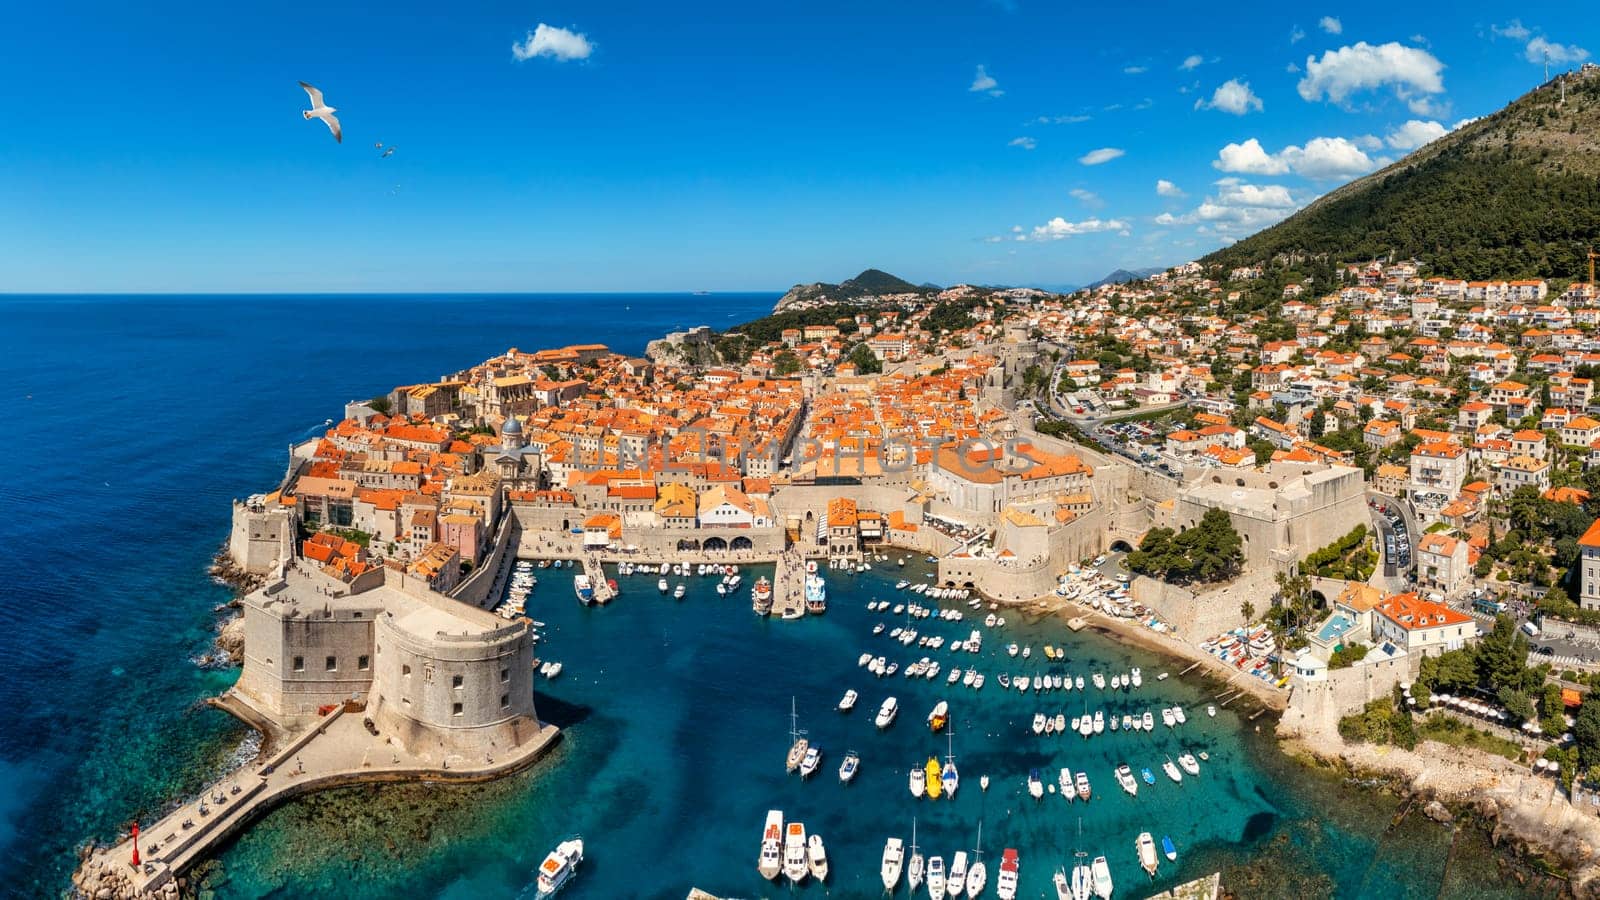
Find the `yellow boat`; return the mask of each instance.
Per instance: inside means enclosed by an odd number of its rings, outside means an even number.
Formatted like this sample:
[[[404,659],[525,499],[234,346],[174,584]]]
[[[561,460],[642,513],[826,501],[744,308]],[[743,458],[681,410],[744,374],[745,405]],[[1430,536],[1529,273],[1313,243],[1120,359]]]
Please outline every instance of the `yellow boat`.
[[[929,798],[936,799],[940,796],[942,783],[941,776],[941,768],[936,758],[929,758],[926,767],[926,783],[925,792]]]
[[[1044,653],[1047,659],[1053,660],[1055,658],[1056,654],[1055,648],[1051,645],[1046,644],[1044,648]]]

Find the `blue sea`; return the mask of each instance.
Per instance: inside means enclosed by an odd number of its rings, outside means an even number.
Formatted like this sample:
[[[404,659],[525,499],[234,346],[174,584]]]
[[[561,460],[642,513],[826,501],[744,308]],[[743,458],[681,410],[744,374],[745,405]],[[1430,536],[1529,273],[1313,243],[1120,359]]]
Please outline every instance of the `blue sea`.
[[[693,885],[723,896],[881,896],[877,865],[885,838],[896,835],[946,859],[981,842],[993,887],[1002,848],[1019,850],[1022,897],[1051,894],[1050,876],[1079,850],[1109,857],[1120,897],[1137,897],[1219,869],[1240,897],[1559,897],[1559,887],[1493,852],[1479,829],[1446,830],[1412,814],[1395,823],[1396,799],[1291,761],[1234,707],[1206,717],[1215,684],[1154,675],[1182,668],[1092,634],[1071,635],[1058,621],[1011,621],[987,634],[981,655],[915,649],[873,635],[869,599],[894,599],[896,579],[923,577],[916,561],[856,575],[830,573],[830,612],[795,624],[756,619],[745,597],[724,599],[698,577],[682,602],[659,596],[653,578],[623,579],[623,597],[606,608],[580,609],[561,573],[543,569],[528,614],[545,623],[541,654],[566,665],[559,680],[539,683],[537,707],[566,733],[552,756],[528,772],[487,785],[358,787],[316,796],[274,810],[196,874],[214,897],[531,897],[534,867],[559,839],[581,833],[589,855],[566,897],[683,897]],[[21,897],[59,897],[68,886],[76,845],[152,818],[251,755],[250,732],[200,701],[227,688],[237,671],[200,667],[230,592],[205,573],[228,528],[229,501],[275,483],[289,446],[340,415],[343,403],[453,371],[500,352],[597,341],[631,354],[665,332],[702,324],[720,327],[765,313],[776,294],[489,296],[0,297],[0,370],[14,449],[0,488],[0,655],[7,673],[0,685],[0,855],[11,863],[2,890]],[[779,809],[826,838],[833,869],[827,885],[769,885],[754,870],[766,810]],[[1034,712],[1154,711],[1176,702],[1189,709],[1188,725],[1146,733],[1038,737],[1028,727]],[[1146,676],[1142,691],[1032,694],[1001,690],[998,673],[1123,671],[1138,664]],[[984,690],[868,674],[856,661],[865,650],[907,663],[923,655],[988,675]],[[915,800],[906,787],[909,768],[952,748],[965,780],[954,801]],[[1088,804],[1026,797],[1026,774],[1064,767],[1089,772],[1096,795]],[[792,700],[825,765],[808,783],[784,772]],[[1133,839],[1144,830],[1173,838],[1180,856],[1152,881],[1136,868]],[[1187,750],[1211,755],[1200,776],[1175,786],[1160,775],[1160,762]],[[1160,781],[1130,799],[1114,786],[1117,763],[1151,767]],[[922,720],[939,698],[951,702],[954,738],[930,735]],[[898,723],[880,733],[870,719],[887,694],[902,704]],[[982,624],[920,621],[919,630],[960,638]],[[862,755],[861,775],[842,786],[836,766],[849,749]],[[1048,665],[1038,653],[1047,642],[1067,649],[1067,662]],[[834,710],[845,688],[862,693],[854,713]],[[1032,645],[1031,661],[1005,656],[1008,641]]]

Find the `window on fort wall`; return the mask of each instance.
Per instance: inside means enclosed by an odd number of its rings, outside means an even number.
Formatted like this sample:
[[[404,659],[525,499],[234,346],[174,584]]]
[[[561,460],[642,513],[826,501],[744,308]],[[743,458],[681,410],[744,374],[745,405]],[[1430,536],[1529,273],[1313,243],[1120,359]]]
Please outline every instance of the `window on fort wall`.
[[[501,694],[501,708],[504,710],[510,707],[510,694]]]
[[[463,716],[463,704],[458,702],[452,705],[452,715],[455,717],[459,717]]]
[[[298,672],[302,672],[305,670],[304,659],[302,656],[295,656],[293,659],[293,671]]]
[[[402,676],[408,678],[412,675],[411,668],[408,664],[402,664]]]
[[[509,683],[509,673],[510,671],[508,667],[502,667],[500,671],[500,679],[501,683]]]
[[[369,670],[370,666],[369,657],[366,655],[360,655],[358,658],[358,670],[365,671]]]
[[[464,680],[462,675],[454,675],[452,678],[452,688],[456,690],[462,689],[464,685]]]
[[[337,662],[336,657],[332,656],[325,657],[325,667],[326,671],[331,672],[337,671]]]

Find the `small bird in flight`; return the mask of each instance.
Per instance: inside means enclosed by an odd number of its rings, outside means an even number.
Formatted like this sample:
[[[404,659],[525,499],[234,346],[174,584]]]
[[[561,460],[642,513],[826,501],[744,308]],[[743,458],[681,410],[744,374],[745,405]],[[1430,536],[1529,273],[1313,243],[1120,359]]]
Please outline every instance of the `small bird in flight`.
[[[321,91],[302,80],[299,84],[308,94],[313,108],[309,110],[303,111],[303,117],[308,120],[314,117],[323,120],[337,142],[342,143],[342,135],[340,123],[334,114],[337,110],[325,104]]]

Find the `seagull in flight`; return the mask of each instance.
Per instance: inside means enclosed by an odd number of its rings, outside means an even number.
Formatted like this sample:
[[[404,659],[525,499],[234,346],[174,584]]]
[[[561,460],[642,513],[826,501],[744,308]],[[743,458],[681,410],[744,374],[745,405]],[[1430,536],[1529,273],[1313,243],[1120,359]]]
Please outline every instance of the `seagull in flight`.
[[[308,93],[313,109],[303,111],[303,117],[308,120],[314,117],[323,120],[337,142],[342,143],[342,135],[340,123],[334,114],[337,110],[325,104],[322,92],[308,83],[302,81],[298,84]]]

